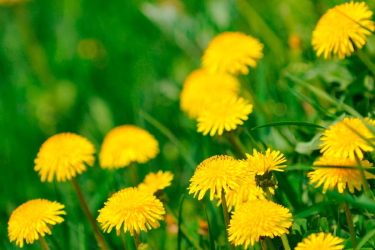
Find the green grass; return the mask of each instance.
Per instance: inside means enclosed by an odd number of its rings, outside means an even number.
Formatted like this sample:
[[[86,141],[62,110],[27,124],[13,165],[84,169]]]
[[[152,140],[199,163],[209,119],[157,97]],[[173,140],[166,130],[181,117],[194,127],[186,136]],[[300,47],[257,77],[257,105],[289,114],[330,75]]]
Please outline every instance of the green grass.
[[[240,77],[243,96],[253,99],[254,111],[240,129],[240,138],[250,153],[253,147],[272,148],[284,152],[290,166],[309,165],[319,156],[318,144],[313,142],[303,151],[295,151],[312,140],[322,130],[304,125],[314,123],[326,128],[345,114],[366,116],[374,114],[374,77],[355,54],[343,61],[318,59],[311,47],[311,33],[320,17],[327,9],[343,2],[338,0],[230,1],[150,1],[120,0],[110,1],[67,0],[59,1],[35,0],[20,5],[0,8],[0,165],[2,169],[0,176],[0,227],[1,249],[17,249],[14,243],[9,243],[6,224],[13,210],[26,201],[36,198],[55,200],[65,204],[67,213],[64,224],[54,226],[52,235],[45,238],[52,249],[97,249],[95,239],[80,207],[70,183],[42,183],[34,169],[34,160],[41,144],[49,137],[57,133],[72,132],[83,135],[94,143],[98,151],[105,135],[113,127],[124,124],[134,124],[148,130],[159,141],[161,153],[155,159],[137,166],[138,175],[142,178],[150,171],[172,171],[175,176],[172,186],[164,190],[169,198],[168,205],[189,234],[190,240],[184,235],[171,232],[164,221],[160,228],[141,235],[141,240],[148,242],[153,249],[192,249],[191,241],[198,242],[203,249],[227,249],[221,208],[207,198],[197,202],[186,189],[196,166],[206,158],[219,154],[237,154],[228,142],[222,138],[206,136],[196,132],[196,122],[188,118],[179,108],[179,96],[185,76],[200,66],[200,57],[211,38],[223,31],[241,31],[258,38],[265,45],[263,58],[256,69],[251,69],[249,75]],[[328,231],[346,239],[350,239],[342,204],[344,200],[351,204],[358,237],[369,240],[363,247],[374,245],[374,201],[359,192],[352,196],[343,196],[334,191],[323,194],[308,183],[306,168],[296,169],[276,174],[279,188],[276,192],[276,200],[291,209],[296,220],[289,240],[292,248],[310,231]],[[112,191],[133,185],[128,169],[102,170],[97,163],[77,178],[95,218]],[[80,40],[95,37],[105,48],[105,56],[92,60],[80,58],[76,50]],[[122,239],[113,232],[105,235],[112,249],[122,249]],[[375,36],[372,35],[363,50],[371,59],[375,60]],[[292,50],[287,43],[291,34],[297,34],[301,40],[300,50]],[[202,235],[198,234],[198,218],[209,221],[209,230]],[[284,121],[304,122],[287,125],[250,129],[265,124]],[[126,234],[125,240],[129,250],[134,248],[132,238]],[[40,249],[40,243],[36,242],[23,249]],[[370,9],[375,11],[375,2],[367,0]],[[280,239],[274,239],[275,246],[281,246]]]

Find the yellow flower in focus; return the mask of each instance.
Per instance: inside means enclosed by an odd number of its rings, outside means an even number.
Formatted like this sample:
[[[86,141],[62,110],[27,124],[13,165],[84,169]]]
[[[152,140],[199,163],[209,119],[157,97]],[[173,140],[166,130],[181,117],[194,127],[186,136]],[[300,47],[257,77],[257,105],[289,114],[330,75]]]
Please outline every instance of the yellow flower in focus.
[[[247,169],[239,164],[239,162],[230,156],[221,155],[211,157],[205,160],[198,165],[193,176],[190,180],[189,193],[190,194],[194,193],[194,198],[198,193],[198,200],[201,200],[205,196],[206,191],[210,190],[210,200],[214,200],[213,199],[215,195],[221,196],[223,190],[227,193],[236,188],[240,186],[245,184],[250,174]]]
[[[170,171],[163,172],[161,170],[156,173],[152,173],[152,172],[147,175],[146,176],[142,183],[139,184],[138,188],[141,190],[146,190],[152,193],[154,193],[158,191],[158,190],[162,190],[166,187],[170,186],[174,176]]]
[[[202,111],[199,115],[197,119],[198,122],[197,127],[198,127],[197,132],[203,132],[203,135],[207,135],[209,132],[212,137],[216,134],[221,135],[223,134],[224,130],[229,131],[237,129],[237,125],[242,125],[244,120],[248,120],[248,116],[252,111],[253,105],[248,103],[244,98],[232,96],[227,97],[222,99],[218,99],[208,104]]]
[[[219,72],[234,74],[234,75],[241,74],[249,74],[248,66],[255,68],[257,64],[257,60],[263,57],[262,51],[264,46],[259,41],[259,40],[240,32],[225,32],[215,36],[206,49],[202,58],[202,67],[214,73]]]
[[[255,200],[249,201],[241,205],[233,213],[228,229],[229,241],[236,246],[243,244],[245,249],[250,245],[254,246],[254,243],[259,241],[260,237],[266,237],[274,238],[274,236],[279,236],[285,233],[289,233],[290,232],[286,229],[292,226],[292,215],[288,209],[271,201],[263,199],[265,200]]]
[[[318,250],[316,249],[323,250],[340,250],[344,249],[344,244],[343,246],[344,239],[337,237],[336,237],[331,234],[327,234],[322,232],[320,233],[311,234],[296,246],[295,250]]]
[[[312,41],[313,49],[317,52],[317,56],[323,55],[326,59],[331,57],[332,54],[337,55],[339,59],[344,59],[347,55],[349,57],[356,47],[360,49],[368,41],[366,35],[371,35],[371,31],[375,30],[374,22],[371,20],[373,13],[368,7],[365,2],[356,2],[352,1],[349,3],[345,3],[328,10],[321,18],[317,24],[312,36]]]
[[[110,232],[115,227],[117,235],[119,235],[122,225],[125,234],[128,230],[133,237],[135,231],[138,235],[142,231],[148,232],[147,231],[153,228],[158,228],[160,225],[159,220],[162,220],[165,213],[165,210],[161,201],[156,198],[155,196],[144,190],[140,190],[137,188],[125,188],[112,195],[105,204],[104,208],[100,209],[97,220],[101,225],[104,232]]]
[[[95,160],[94,154],[96,151],[93,144],[87,139],[79,135],[72,133],[61,133],[53,136],[46,140],[42,145],[37,155],[37,157],[34,161],[35,165],[34,170],[39,172],[42,182],[46,181],[51,182],[53,181],[55,175],[58,182],[69,180],[87,169],[86,164],[93,167]]]
[[[8,235],[11,242],[16,240],[16,245],[22,248],[26,239],[26,244],[30,244],[39,239],[40,236],[44,237],[46,233],[51,235],[51,226],[53,225],[62,223],[64,219],[58,215],[64,215],[67,213],[62,210],[65,206],[57,202],[53,202],[43,199],[35,199],[27,202],[21,205],[16,209],[12,213],[8,222]]]
[[[248,201],[258,199],[264,199],[265,197],[264,193],[261,187],[257,186],[255,179],[255,174],[251,173],[249,177],[246,179],[246,183],[226,193],[226,200],[229,211],[230,209],[231,211],[232,207],[237,207]],[[218,206],[221,202],[221,199],[218,204]]]
[[[324,131],[322,136],[320,140],[324,142],[318,146],[323,148],[319,151],[325,155],[334,157],[339,158],[345,158],[349,157],[351,160],[355,160],[355,154],[359,159],[363,159],[363,152],[372,152],[374,149],[370,146],[368,142],[361,138],[361,136],[366,139],[373,140],[375,136],[359,118],[344,118],[343,120],[330,127],[330,128]],[[375,121],[365,117],[365,121],[371,125],[375,125]],[[356,131],[357,133],[353,132]]]
[[[253,155],[246,154],[246,155],[248,159],[242,161],[244,165],[246,165],[249,170],[249,171],[253,172],[257,175],[263,175],[272,171],[283,171],[285,170],[281,169],[286,167],[286,165],[279,165],[287,161],[284,155],[279,151],[274,151],[276,150],[270,151],[272,150],[268,148],[266,152],[265,153],[259,152],[255,149],[253,149]]]
[[[192,72],[186,79],[183,85],[183,88],[180,95],[180,104],[181,110],[187,113],[189,117],[195,119],[204,107],[209,104],[214,100],[220,99],[227,96],[237,96],[239,92],[240,86],[239,80],[229,74],[221,73],[211,73],[206,70],[199,69]]]
[[[115,128],[108,132],[102,144],[99,156],[100,166],[103,168],[113,169],[114,168],[121,168],[129,165],[133,162],[144,163],[156,157],[159,152],[158,142],[155,139],[149,132],[134,125],[122,125]]]
[[[309,173],[308,176],[310,179],[310,184],[317,183],[315,187],[323,186],[323,194],[329,189],[330,190],[337,189],[339,193],[343,193],[347,187],[351,193],[354,193],[354,188],[361,191],[362,180],[359,169],[341,168],[314,168],[315,170]],[[324,156],[314,163],[315,166],[342,166],[340,167],[350,166],[354,167],[358,165],[355,160],[351,160],[348,158],[337,158],[330,156]],[[361,162],[361,164],[364,169],[373,169],[372,164],[366,160]],[[366,171],[364,171],[367,179],[374,179],[375,175],[372,174]]]

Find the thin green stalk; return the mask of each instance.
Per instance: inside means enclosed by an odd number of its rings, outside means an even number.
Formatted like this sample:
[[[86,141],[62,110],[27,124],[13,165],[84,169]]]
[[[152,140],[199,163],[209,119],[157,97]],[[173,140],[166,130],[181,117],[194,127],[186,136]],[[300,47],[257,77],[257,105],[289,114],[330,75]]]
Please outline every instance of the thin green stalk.
[[[39,239],[42,246],[42,249],[45,250],[50,250],[50,247],[49,249],[48,245],[43,236],[39,235]]]
[[[268,250],[268,249],[265,239],[260,239],[260,243],[261,243],[262,250]]]
[[[222,207],[223,211],[224,219],[226,226],[226,231],[225,229],[227,236],[227,240],[229,236],[228,237],[229,220],[229,216],[227,204],[225,196],[224,190],[222,190],[221,198],[222,202]],[[229,242],[231,250],[235,250],[235,246]]]
[[[120,235],[121,239],[124,249],[125,250],[127,250],[126,241],[126,239],[125,234],[123,230],[122,229]]]
[[[97,241],[100,248],[100,249],[105,250],[109,250],[108,246],[96,223],[96,222],[89,209],[83,195],[78,183],[75,178],[71,178],[71,182],[78,197],[81,207],[83,210],[85,214],[94,233],[94,235]]]
[[[281,235],[282,245],[283,243],[284,249],[285,250],[291,250],[286,234],[285,233]]]
[[[139,244],[140,246],[140,241],[139,234],[135,231],[134,230],[134,235],[133,236],[135,244],[136,249],[138,249]]]
[[[233,132],[229,132],[228,134],[227,132],[227,137],[230,143],[235,150],[241,157],[246,158],[246,152],[247,152],[245,147],[240,140],[237,134],[236,136]]]
[[[372,73],[374,77],[375,75],[375,65],[370,59],[361,49],[357,49],[356,52],[357,55],[360,59],[368,68]]]
[[[361,162],[356,154],[355,155],[355,156],[359,171],[360,171],[360,175],[362,180],[362,183],[364,187],[365,194],[368,196],[370,196],[372,194],[370,188],[369,189],[369,184],[365,175],[364,169],[363,168]]]
[[[140,183],[137,169],[137,164],[135,163],[133,163],[129,166],[128,167],[130,172],[130,176],[132,176],[133,181],[133,185],[136,187]]]
[[[356,238],[352,216],[349,206],[349,204],[345,201],[344,203],[346,216],[349,228],[350,236],[352,241],[352,245],[354,249],[355,249],[357,245]]]
[[[266,240],[267,245],[269,250],[276,250],[276,249],[272,241],[269,237],[266,237],[265,242]]]

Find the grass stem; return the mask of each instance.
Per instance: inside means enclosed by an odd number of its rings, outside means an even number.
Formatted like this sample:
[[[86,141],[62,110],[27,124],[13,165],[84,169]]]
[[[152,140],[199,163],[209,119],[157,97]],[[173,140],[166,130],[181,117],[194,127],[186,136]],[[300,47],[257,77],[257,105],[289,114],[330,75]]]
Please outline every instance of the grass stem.
[[[139,234],[135,231],[134,230],[134,235],[133,236],[135,245],[135,249],[137,250],[139,245],[140,245],[140,241]]]
[[[223,189],[222,192],[221,197],[222,203],[222,207],[223,211],[224,219],[226,226],[226,230],[227,238],[228,240],[228,236],[229,220],[229,216],[227,204],[225,196],[225,193]],[[229,242],[231,250],[235,250],[235,246]]]
[[[352,245],[354,249],[355,249],[357,245],[356,238],[352,216],[349,205],[346,201],[344,203],[346,216],[348,224],[350,235],[352,241]]]
[[[80,187],[76,179],[72,177],[71,182],[78,197],[81,207],[83,210],[85,214],[94,233],[94,235],[96,239],[101,250],[109,250],[108,246],[103,236],[99,230],[99,229],[94,218],[90,212]]]
[[[284,250],[291,250],[288,240],[288,239],[285,233],[281,235],[281,238],[283,246],[284,246]]]
[[[42,246],[42,249],[45,250],[50,250],[50,247],[49,249],[48,245],[43,236],[39,235],[39,239]]]
[[[361,49],[357,49],[356,52],[356,53],[359,58],[367,67],[371,72],[373,75],[374,77],[375,75],[375,65],[371,60]]]

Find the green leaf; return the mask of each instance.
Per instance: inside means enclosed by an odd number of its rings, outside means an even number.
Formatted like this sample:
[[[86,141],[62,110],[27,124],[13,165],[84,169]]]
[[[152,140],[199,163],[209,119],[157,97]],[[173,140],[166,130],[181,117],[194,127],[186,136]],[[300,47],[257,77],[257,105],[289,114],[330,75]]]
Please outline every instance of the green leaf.
[[[260,128],[267,127],[282,126],[291,125],[300,126],[311,127],[323,129],[327,129],[325,127],[315,124],[311,123],[295,121],[279,121],[281,122],[277,122],[269,123],[265,124],[251,128],[251,130],[254,130]]]
[[[324,233],[329,233],[329,226],[327,218],[323,217],[320,220],[320,224],[319,226],[321,231],[326,232]]]
[[[208,224],[209,240],[210,250],[215,250],[215,246],[214,237],[211,230],[211,226],[210,221],[208,215],[206,206],[204,206],[205,213],[207,222]]]

